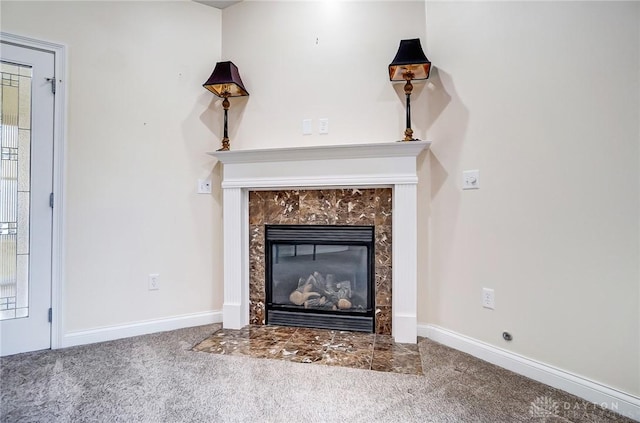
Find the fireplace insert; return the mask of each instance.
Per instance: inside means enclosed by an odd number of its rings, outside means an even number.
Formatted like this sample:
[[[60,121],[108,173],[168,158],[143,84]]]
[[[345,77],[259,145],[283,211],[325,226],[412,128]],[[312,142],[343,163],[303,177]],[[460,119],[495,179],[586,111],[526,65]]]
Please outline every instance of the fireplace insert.
[[[265,225],[265,264],[266,324],[309,327],[366,332],[374,333],[374,301],[375,295],[374,246],[375,235],[373,226],[313,225]]]

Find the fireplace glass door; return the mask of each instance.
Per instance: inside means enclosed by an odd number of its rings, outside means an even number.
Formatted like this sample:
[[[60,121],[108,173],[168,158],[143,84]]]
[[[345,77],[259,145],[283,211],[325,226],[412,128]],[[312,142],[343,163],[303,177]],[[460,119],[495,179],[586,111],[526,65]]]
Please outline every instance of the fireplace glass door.
[[[373,317],[374,280],[373,267],[374,230],[372,226],[267,225],[266,230],[267,259],[266,264],[267,324],[278,324],[373,332]]]

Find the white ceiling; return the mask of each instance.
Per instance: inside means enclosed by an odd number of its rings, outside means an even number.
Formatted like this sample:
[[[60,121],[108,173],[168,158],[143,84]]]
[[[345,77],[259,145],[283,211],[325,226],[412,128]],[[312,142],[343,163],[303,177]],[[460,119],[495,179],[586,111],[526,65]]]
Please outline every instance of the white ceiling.
[[[215,8],[222,9],[242,1],[243,0],[193,0],[193,1],[210,6]]]

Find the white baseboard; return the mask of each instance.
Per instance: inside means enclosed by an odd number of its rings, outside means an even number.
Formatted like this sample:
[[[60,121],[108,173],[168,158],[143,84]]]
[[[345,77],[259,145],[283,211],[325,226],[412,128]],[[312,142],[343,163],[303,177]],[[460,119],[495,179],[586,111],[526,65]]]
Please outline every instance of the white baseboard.
[[[501,367],[574,395],[640,422],[640,398],[614,389],[599,383],[552,366],[520,355],[434,325],[418,325],[418,335],[423,336]]]
[[[63,341],[61,347],[68,347],[106,341],[171,330],[222,322],[222,311],[209,311],[204,312],[182,315],[166,318],[98,328],[87,330],[67,333],[63,337]]]

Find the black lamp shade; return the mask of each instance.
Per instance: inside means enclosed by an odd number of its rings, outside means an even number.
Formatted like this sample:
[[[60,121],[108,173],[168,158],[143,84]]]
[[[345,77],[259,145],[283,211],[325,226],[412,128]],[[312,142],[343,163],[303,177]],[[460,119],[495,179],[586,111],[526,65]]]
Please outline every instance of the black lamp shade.
[[[409,70],[413,75],[410,79],[414,80],[427,79],[429,76],[431,63],[427,58],[423,50],[419,39],[414,39],[401,40],[397,53],[389,67],[389,75],[391,81],[400,81],[405,80],[404,76]]]
[[[215,67],[213,72],[207,81],[203,85],[203,87],[214,93],[217,97],[225,97],[248,96],[249,94],[246,90],[240,77],[237,66],[230,61],[218,62]]]

